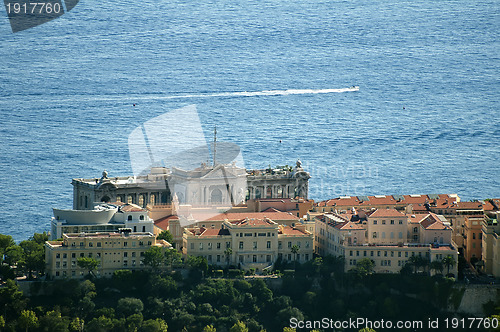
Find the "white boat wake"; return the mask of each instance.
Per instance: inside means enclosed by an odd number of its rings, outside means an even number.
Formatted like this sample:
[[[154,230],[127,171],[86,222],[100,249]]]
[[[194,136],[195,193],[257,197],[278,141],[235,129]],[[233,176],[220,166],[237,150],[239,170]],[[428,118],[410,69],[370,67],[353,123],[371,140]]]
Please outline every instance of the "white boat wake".
[[[159,95],[137,96],[136,100],[137,99],[181,99],[202,98],[225,97],[243,97],[266,96],[278,96],[295,95],[314,94],[318,94],[339,93],[348,92],[359,91],[359,86],[351,86],[353,87],[338,89],[298,89],[276,90],[268,90],[249,92],[250,91],[236,92],[206,93],[182,95],[163,96]]]

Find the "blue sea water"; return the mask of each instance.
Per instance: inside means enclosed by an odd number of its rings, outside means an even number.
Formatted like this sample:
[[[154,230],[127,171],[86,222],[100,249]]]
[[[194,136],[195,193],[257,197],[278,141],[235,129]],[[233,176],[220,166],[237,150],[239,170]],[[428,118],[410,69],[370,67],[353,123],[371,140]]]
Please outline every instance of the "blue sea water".
[[[15,34],[11,32],[5,9],[0,10],[0,233],[12,234],[17,241],[48,229],[52,207],[72,208],[72,178],[99,176],[105,168],[111,176],[132,174],[126,139],[132,130],[151,118],[187,105],[196,104],[207,139],[211,140],[213,126],[217,125],[219,139],[236,143],[241,147],[246,167],[263,168],[272,165],[293,164],[298,157],[312,174],[310,196],[317,200],[346,195],[435,193],[457,193],[464,199],[500,197],[499,157],[500,153],[499,85],[500,51],[500,1],[393,0],[381,1],[172,1],[158,0],[109,2],[82,0],[72,11],[53,21]],[[288,94],[243,96],[231,92],[299,89],[341,89],[359,84],[360,92]]]

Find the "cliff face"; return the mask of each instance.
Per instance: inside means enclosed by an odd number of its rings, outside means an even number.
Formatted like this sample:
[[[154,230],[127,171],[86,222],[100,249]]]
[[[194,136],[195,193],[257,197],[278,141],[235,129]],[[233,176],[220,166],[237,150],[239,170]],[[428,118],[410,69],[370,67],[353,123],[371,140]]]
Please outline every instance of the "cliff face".
[[[465,289],[458,309],[454,310],[454,307],[448,309],[451,311],[455,311],[461,313],[477,316],[475,317],[484,317],[485,314],[483,309],[483,305],[490,301],[498,303],[500,298],[500,285],[468,285]]]

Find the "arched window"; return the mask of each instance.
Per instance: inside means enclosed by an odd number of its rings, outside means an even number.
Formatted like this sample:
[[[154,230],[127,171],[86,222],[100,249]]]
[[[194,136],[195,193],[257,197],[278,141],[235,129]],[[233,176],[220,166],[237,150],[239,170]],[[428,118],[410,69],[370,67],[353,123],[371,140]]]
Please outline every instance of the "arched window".
[[[128,216],[127,220],[130,221],[132,221],[132,215],[128,215]]]
[[[276,188],[277,196],[278,198],[282,198],[283,196],[283,190],[282,186],[278,185]]]
[[[255,190],[255,197],[256,199],[261,198],[261,193],[259,189],[257,187]]]
[[[140,215],[139,219],[141,220],[145,220],[145,219],[144,215]]]
[[[213,190],[211,194],[211,203],[222,203],[222,191],[219,189],[217,188]]]
[[[130,204],[134,203],[133,202],[133,197],[130,195],[128,195],[127,199],[127,203]]]
[[[142,207],[144,207],[144,195],[140,194],[142,195],[139,195],[139,200],[138,205]]]
[[[153,194],[151,194],[150,199],[150,204],[153,205],[155,204],[155,195]]]
[[[266,198],[272,198],[272,187],[270,186],[268,186],[266,190]]]

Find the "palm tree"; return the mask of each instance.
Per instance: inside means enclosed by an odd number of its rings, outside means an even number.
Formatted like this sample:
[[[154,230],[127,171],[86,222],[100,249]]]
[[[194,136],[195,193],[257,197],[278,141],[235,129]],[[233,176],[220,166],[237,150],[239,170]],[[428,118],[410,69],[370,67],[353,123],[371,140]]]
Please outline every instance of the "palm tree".
[[[417,270],[419,266],[419,261],[418,256],[414,256],[416,255],[412,256],[408,259],[409,263],[414,267],[414,272],[416,275],[417,271]]]
[[[447,257],[443,258],[442,263],[443,265],[447,267],[447,274],[451,273],[450,272],[450,268],[456,265],[456,261],[453,256],[449,255]]]
[[[440,274],[442,274],[443,268],[443,263],[440,261],[434,261],[430,263],[430,270],[434,270],[437,274],[438,270]]]
[[[230,248],[226,248],[226,251],[225,249],[224,253],[226,256],[227,264],[227,268],[229,268],[230,258],[233,252],[234,251]]]
[[[293,245],[291,248],[291,251],[294,255],[294,265],[296,269],[296,259],[297,253],[298,253],[300,249],[297,245]]]

